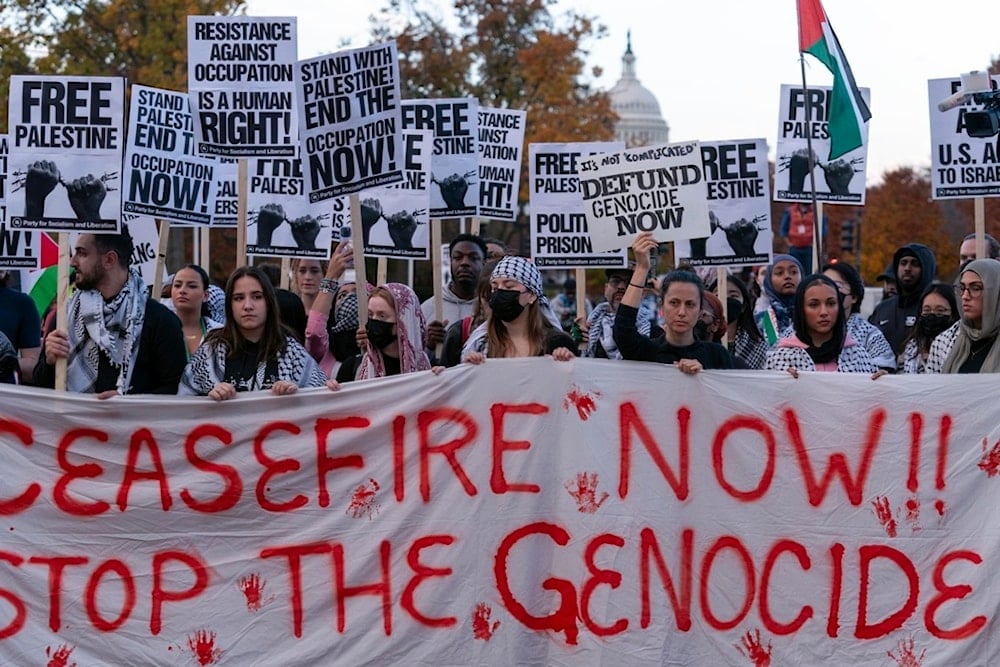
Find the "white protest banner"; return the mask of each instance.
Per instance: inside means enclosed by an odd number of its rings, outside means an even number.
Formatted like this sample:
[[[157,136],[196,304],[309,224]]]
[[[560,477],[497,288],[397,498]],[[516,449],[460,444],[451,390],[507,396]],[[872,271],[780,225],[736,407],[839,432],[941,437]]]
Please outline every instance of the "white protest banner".
[[[188,87],[191,107],[195,120],[196,153],[203,156],[249,157],[295,156],[297,123],[294,100],[295,90],[294,65],[297,60],[297,27],[295,17],[203,16],[188,16],[187,32],[188,46]]]
[[[517,218],[522,155],[525,135],[526,112],[522,110],[479,107],[478,116],[479,178],[479,217],[511,221]]]
[[[800,87],[783,83],[780,94],[778,135],[776,151],[777,159],[775,174],[775,201],[812,201],[810,178],[808,140],[812,145],[817,201],[841,204],[865,204],[866,165],[868,144],[867,133],[862,146],[830,162],[823,163],[818,156],[828,155],[831,141],[828,132],[828,122],[832,87],[814,86],[805,91]],[[870,89],[859,88],[866,103],[870,103]]]
[[[304,196],[305,186],[301,161],[295,158],[257,158],[249,161],[248,169],[249,177],[247,204],[251,219],[248,223],[246,254],[252,256],[301,257],[325,259],[330,256],[332,229],[330,222],[331,202],[323,200],[312,203]]]
[[[402,110],[403,129],[412,130],[427,130],[433,132],[432,182],[436,187],[431,187],[430,217],[438,219],[477,215],[479,200],[478,163],[479,157],[477,143],[478,119],[478,101],[473,98],[451,98],[435,100],[404,100]]]
[[[371,256],[429,260],[429,233],[430,181],[433,145],[433,135],[427,130],[403,130],[404,181],[398,184],[369,189],[361,193],[360,207],[365,256]]]
[[[193,123],[187,94],[134,84],[131,96],[129,131],[126,146],[126,192],[123,198],[123,212],[162,218],[173,222],[202,225],[210,224],[215,205],[214,178],[215,160],[197,157],[194,153]]]
[[[928,81],[928,87],[931,141],[931,182],[932,199],[946,199],[976,197],[1000,196],[1000,156],[998,152],[997,137],[970,137],[966,129],[966,114],[971,111],[980,111],[984,106],[971,98],[964,103],[942,112],[937,107],[938,103],[961,89],[961,79],[951,79],[932,79]],[[1000,75],[992,75],[993,86],[1000,86]]]
[[[529,145],[530,254],[538,268],[625,267],[627,260],[627,245],[618,247],[617,252],[600,253],[593,250],[588,224],[579,192],[578,166],[581,159],[591,156],[624,150],[624,142],[611,142],[563,143],[535,143]]]
[[[92,233],[117,233],[120,229],[121,190],[119,185],[125,139],[123,125],[124,119],[125,80],[118,77],[15,76],[11,76],[8,121],[10,148],[8,159],[8,225],[15,229],[54,231],[80,231]]]
[[[40,269],[41,240],[41,233],[17,229],[11,229],[7,222],[7,208],[6,203],[8,154],[9,146],[7,134],[0,134],[0,269]]]
[[[772,251],[769,176],[766,139],[753,139],[706,142],[700,144],[708,198],[711,235],[706,238],[675,242],[675,262],[698,266],[739,266],[769,263]]]
[[[299,130],[307,189],[312,202],[357,192],[365,188],[399,182],[402,178],[399,73],[395,41],[357,48],[298,62],[296,66],[300,126]]]
[[[704,237],[711,234],[701,153],[698,141],[649,147],[640,147],[580,160],[580,190],[594,250],[608,250],[628,247],[638,234],[645,231],[652,232],[655,240],[662,242]]]
[[[236,160],[229,158],[217,158],[214,171],[215,179],[212,189],[215,194],[215,205],[211,223],[212,227],[232,227],[237,225],[238,219],[238,164]]]
[[[493,664],[766,665],[881,664],[908,652],[926,665],[991,665],[1000,662],[996,631],[1000,594],[993,580],[1000,562],[1000,422],[990,375],[869,377],[834,373],[703,372],[692,378],[659,364],[596,360],[498,359],[479,365],[348,384],[335,395],[322,388],[279,397],[260,391],[225,402],[174,397],[125,397],[104,401],[32,388],[0,388],[0,439],[7,454],[0,494],[5,537],[0,557],[0,645],[9,664],[42,664],[58,650],[79,664],[393,664]]]

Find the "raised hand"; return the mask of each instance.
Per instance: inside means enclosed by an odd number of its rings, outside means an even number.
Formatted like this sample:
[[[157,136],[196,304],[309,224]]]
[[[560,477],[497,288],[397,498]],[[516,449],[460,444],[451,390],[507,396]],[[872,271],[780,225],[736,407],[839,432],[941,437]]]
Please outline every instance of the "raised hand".
[[[257,215],[257,245],[266,246],[271,246],[273,233],[277,227],[283,223],[285,219],[285,213],[283,208],[280,204],[273,203],[262,206]]]
[[[61,175],[55,163],[50,161],[38,161],[28,165],[25,181],[25,217],[35,220],[44,217],[44,205],[45,199],[60,181]]]
[[[290,221],[291,232],[298,248],[316,250],[315,242],[321,228],[319,221],[314,217],[310,215],[306,215]]]
[[[364,245],[368,246],[370,242],[370,233],[372,228],[382,216],[382,210],[381,203],[378,199],[372,198],[366,198],[360,202],[360,210]]]
[[[413,250],[412,240],[415,232],[420,224],[416,217],[421,211],[406,212],[408,211],[401,211],[386,218],[388,225],[389,234],[396,248],[406,250]]]
[[[79,220],[101,220],[100,208],[107,194],[107,188],[104,182],[92,174],[71,181],[65,185],[70,205]]]

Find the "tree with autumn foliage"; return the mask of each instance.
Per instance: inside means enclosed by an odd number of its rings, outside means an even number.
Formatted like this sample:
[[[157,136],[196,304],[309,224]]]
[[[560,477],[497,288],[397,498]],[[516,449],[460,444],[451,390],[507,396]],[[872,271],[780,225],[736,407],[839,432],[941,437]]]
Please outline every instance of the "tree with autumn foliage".
[[[525,143],[591,141],[612,140],[617,119],[607,94],[592,88],[588,76],[599,77],[600,69],[586,70],[586,41],[604,36],[604,30],[594,19],[571,11],[557,18],[551,11],[556,0],[453,0],[454,12],[444,17],[438,14],[438,5],[417,0],[391,0],[372,21],[372,37],[375,42],[395,40],[399,56],[403,99],[473,97],[487,107],[521,109],[527,112]],[[523,166],[521,184],[521,202],[527,199],[527,173]],[[512,225],[506,224],[495,235],[511,240]],[[517,227],[524,228],[524,220]]]
[[[121,76],[133,83],[181,91],[186,90],[187,60],[187,15],[230,15],[243,12],[246,4],[241,0],[149,0],[142,2],[123,0],[0,0],[3,23],[0,30],[0,96],[8,97],[9,77],[14,74],[45,74]],[[6,129],[5,114],[1,122]]]

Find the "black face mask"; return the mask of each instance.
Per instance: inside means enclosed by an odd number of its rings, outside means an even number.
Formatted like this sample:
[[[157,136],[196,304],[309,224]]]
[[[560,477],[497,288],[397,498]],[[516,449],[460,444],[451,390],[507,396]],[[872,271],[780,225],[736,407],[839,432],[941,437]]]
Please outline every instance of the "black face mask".
[[[916,326],[920,334],[928,338],[934,338],[952,325],[952,320],[949,315],[921,314],[917,320]]]
[[[740,317],[743,311],[744,303],[740,300],[729,296],[726,301],[726,315],[728,323],[736,322]]]
[[[695,324],[693,328],[693,333],[696,340],[703,341],[710,341],[712,336],[708,329],[709,325],[704,321],[699,319]]]
[[[388,346],[397,339],[397,335],[393,331],[394,323],[390,323],[378,320],[368,319],[366,325],[366,329],[368,341],[377,348],[381,350]]]
[[[510,322],[517,318],[523,311],[525,307],[519,303],[519,299],[521,292],[516,290],[497,289],[490,296],[489,303],[492,313],[503,322]]]

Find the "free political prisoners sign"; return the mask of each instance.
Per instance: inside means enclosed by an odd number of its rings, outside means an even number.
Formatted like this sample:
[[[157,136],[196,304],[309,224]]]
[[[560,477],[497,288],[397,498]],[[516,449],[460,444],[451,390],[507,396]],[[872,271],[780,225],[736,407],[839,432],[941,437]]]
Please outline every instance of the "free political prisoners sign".
[[[104,401],[32,388],[0,389],[0,443],[10,452],[0,488],[4,541],[0,556],[0,646],[7,664],[41,665],[60,653],[67,664],[394,664],[526,664],[825,665],[960,665],[999,664],[997,571],[1000,566],[1000,422],[989,376],[868,377],[831,373],[704,372],[691,379],[662,364],[518,359],[352,384],[333,397],[322,388],[281,397],[258,391],[221,404],[205,398],[133,397]]]
[[[395,41],[357,49],[343,51],[299,62],[296,66],[296,81],[303,166],[308,196],[314,202],[354,193],[366,188],[402,181],[401,123],[398,62]]]
[[[256,158],[249,161],[247,206],[252,219],[248,225],[246,253],[255,256],[301,257],[325,259],[329,257],[332,235],[331,202],[326,200],[312,202],[303,195],[305,187],[301,162],[296,158]]]
[[[772,249],[772,233],[770,221],[770,197],[766,139],[758,139],[700,142],[708,200],[711,235],[707,238],[675,242],[675,258],[677,262],[698,266],[739,266],[769,263]]]
[[[7,218],[9,228],[42,231],[78,231],[90,233],[115,233],[120,231],[121,183],[120,177],[125,139],[123,123],[124,115],[125,79],[118,77],[16,76],[11,77],[8,116],[9,136]]]
[[[409,259],[429,260],[429,217],[433,136],[428,130],[403,130],[403,151],[404,179],[401,183],[365,190],[360,196],[360,207],[365,255]]]
[[[250,17],[188,16],[188,86],[191,108],[195,118],[196,154],[204,156],[248,157],[296,156],[295,84],[294,65],[297,59],[296,19],[283,17]]]
[[[0,133],[0,269],[36,269],[40,267],[41,245],[41,233],[24,230],[18,230],[12,229],[8,226],[7,217],[6,194],[8,190],[7,168],[9,144],[8,135]]]
[[[524,141],[526,112],[521,110],[479,107],[478,116],[479,178],[479,217],[511,221],[517,218],[522,153]]]
[[[590,142],[586,143],[534,143],[529,145],[529,165],[530,229],[531,255],[538,268],[626,267],[627,245],[617,247],[618,252],[608,253],[595,252],[590,239],[588,222],[580,192],[579,162],[589,156],[624,150],[624,142]]]
[[[782,84],[780,98],[774,200],[787,202],[812,201],[808,143],[810,136],[814,155],[814,175],[817,201],[839,204],[865,204],[866,166],[868,142],[866,123],[864,130],[865,138],[862,146],[831,161],[827,159],[830,149],[828,121],[832,87],[812,86],[806,92],[799,86]],[[870,104],[870,89],[860,88],[861,94],[866,103]]]
[[[629,149],[622,152],[594,156],[579,161],[580,189],[594,250],[608,250],[628,247],[640,232],[652,232],[655,240],[662,242],[707,237],[711,234],[702,159],[698,141]]]
[[[996,136],[983,138],[969,137],[965,128],[965,114],[970,111],[977,111],[982,107],[972,100],[942,113],[937,107],[938,103],[961,88],[961,79],[933,79],[928,81],[929,106],[931,137],[931,163],[932,199],[943,199],[973,197],[1000,196],[1000,161]],[[992,79],[995,85],[1000,84],[1000,76],[994,75]]]
[[[197,157],[194,153],[194,139],[193,122],[187,94],[134,84],[132,90],[128,139],[126,146],[126,189],[123,205],[123,212],[157,217],[182,224],[209,225],[215,208],[214,171],[217,164],[215,160]]]
[[[437,100],[407,100],[403,102],[402,116],[404,129],[427,130],[433,132],[433,148],[430,203],[430,217],[438,219],[477,215],[480,184],[476,178],[479,172],[479,156],[477,144],[478,102],[475,98],[450,98]]]

